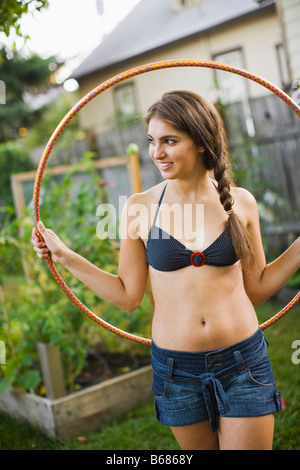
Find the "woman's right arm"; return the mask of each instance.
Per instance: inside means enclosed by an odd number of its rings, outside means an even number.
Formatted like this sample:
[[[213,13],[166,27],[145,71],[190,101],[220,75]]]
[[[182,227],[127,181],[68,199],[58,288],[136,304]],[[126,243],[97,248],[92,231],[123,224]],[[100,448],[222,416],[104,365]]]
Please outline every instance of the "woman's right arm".
[[[121,243],[118,271],[118,275],[111,274],[99,268],[78,254],[66,247],[53,231],[45,228],[40,221],[38,225],[38,229],[45,242],[40,241],[34,228],[32,234],[32,243],[36,252],[40,258],[45,258],[50,255],[53,261],[60,264],[66,268],[78,279],[102,298],[126,311],[130,312],[136,309],[142,301],[145,291],[148,272],[144,244],[137,234],[134,234],[134,220],[127,215],[128,206],[133,203],[130,197],[123,209],[120,227]]]

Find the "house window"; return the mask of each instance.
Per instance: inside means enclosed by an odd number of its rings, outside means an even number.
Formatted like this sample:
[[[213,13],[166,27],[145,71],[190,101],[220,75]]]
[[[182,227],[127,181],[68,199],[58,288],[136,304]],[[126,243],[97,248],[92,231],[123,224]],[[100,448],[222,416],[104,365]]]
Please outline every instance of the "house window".
[[[220,98],[223,104],[228,104],[230,103],[244,101],[248,99],[248,86],[247,81],[242,77],[238,75],[219,70],[215,70],[216,81],[220,94]],[[215,55],[213,59],[217,62],[223,63],[241,68],[244,68],[244,60],[243,53],[241,49],[236,49],[234,50]]]
[[[290,84],[288,68],[284,46],[280,44],[276,46],[277,60],[278,61],[279,71],[281,79],[281,83],[283,87],[285,87]]]
[[[114,92],[116,109],[117,113],[118,113],[124,116],[130,116],[134,115],[137,111],[134,87],[133,82],[128,84],[122,85],[116,88]]]

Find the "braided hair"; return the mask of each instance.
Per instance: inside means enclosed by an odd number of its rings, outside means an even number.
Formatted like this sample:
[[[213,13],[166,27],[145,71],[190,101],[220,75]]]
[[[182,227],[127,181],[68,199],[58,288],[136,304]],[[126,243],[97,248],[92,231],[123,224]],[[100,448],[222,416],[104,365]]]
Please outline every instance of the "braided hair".
[[[229,216],[225,224],[230,234],[235,251],[241,261],[243,268],[248,270],[255,265],[250,235],[238,216],[232,208],[234,201],[230,191],[230,186],[234,185],[228,153],[228,147],[226,134],[223,121],[218,111],[211,103],[201,96],[193,92],[184,90],[175,90],[164,93],[161,99],[159,100],[150,107],[145,118],[147,125],[153,117],[166,121],[178,130],[184,132],[190,136],[196,145],[204,148],[204,152],[201,154],[205,166],[208,171],[213,172],[214,177],[218,184],[219,199],[224,209]]]

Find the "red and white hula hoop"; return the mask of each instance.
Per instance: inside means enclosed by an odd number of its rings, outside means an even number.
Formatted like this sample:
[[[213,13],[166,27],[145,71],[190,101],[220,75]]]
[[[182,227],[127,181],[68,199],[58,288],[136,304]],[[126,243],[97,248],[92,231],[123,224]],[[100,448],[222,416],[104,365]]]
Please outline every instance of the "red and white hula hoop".
[[[178,67],[197,67],[220,70],[236,74],[253,81],[266,88],[276,95],[282,100],[300,117],[300,107],[292,100],[290,96],[266,80],[247,71],[233,66],[212,61],[194,60],[168,60],[166,61],[145,64],[121,73],[100,84],[81,99],[65,116],[61,121],[50,138],[42,155],[37,171],[34,185],[33,196],[33,212],[35,227],[40,220],[40,211],[39,207],[40,191],[44,171],[49,157],[57,140],[67,125],[82,108],[97,96],[109,88],[132,77],[149,72],[157,70]],[[49,256],[46,260],[47,265],[54,278],[64,292],[79,309],[92,320],[101,326],[113,333],[132,341],[148,345],[151,345],[151,340],[125,332],[104,321],[88,309],[73,293],[68,287],[58,272]],[[276,322],[286,314],[300,299],[300,291],[296,296],[278,313],[260,326],[262,330],[267,328]]]

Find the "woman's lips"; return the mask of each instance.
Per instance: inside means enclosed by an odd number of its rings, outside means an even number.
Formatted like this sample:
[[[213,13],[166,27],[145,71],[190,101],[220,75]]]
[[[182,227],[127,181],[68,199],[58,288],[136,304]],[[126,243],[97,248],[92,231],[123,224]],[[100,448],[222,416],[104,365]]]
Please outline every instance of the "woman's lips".
[[[158,165],[161,170],[166,170],[170,168],[173,164],[173,162],[167,162],[161,163],[163,162],[158,162]]]

